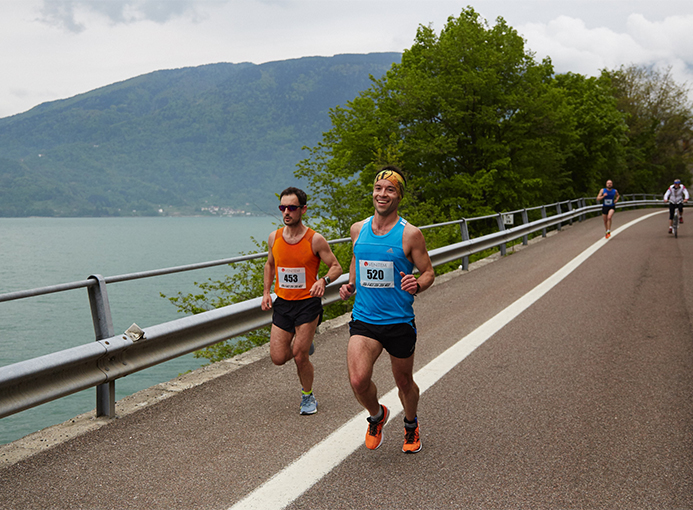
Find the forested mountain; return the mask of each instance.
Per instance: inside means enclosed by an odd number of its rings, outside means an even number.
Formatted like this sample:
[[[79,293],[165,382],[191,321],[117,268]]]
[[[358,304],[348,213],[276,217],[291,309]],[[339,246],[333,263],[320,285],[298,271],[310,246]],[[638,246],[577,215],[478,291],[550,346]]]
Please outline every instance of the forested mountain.
[[[210,206],[229,207],[258,213],[276,206],[275,193],[297,182],[293,174],[297,162],[305,156],[301,147],[316,145],[330,128],[329,109],[346,103],[371,86],[370,75],[378,79],[402,56],[398,53],[376,53],[364,55],[339,55],[332,57],[312,57],[261,64],[218,64],[154,72],[63,100],[41,104],[25,113],[0,119],[0,216],[76,216],[135,215],[193,213]]]

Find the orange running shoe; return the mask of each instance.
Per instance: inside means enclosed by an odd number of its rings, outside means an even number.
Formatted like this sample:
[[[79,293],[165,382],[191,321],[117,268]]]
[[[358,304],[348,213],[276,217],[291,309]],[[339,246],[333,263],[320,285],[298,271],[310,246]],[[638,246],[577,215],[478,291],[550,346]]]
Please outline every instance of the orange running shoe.
[[[605,234],[605,238],[608,239],[609,239],[611,234],[612,233],[608,232]]]
[[[405,435],[404,444],[402,450],[405,453],[416,453],[420,451],[422,447],[420,437],[420,433],[418,419],[416,428],[412,429],[405,427]]]
[[[372,422],[370,418],[367,418],[368,426],[365,442],[367,448],[373,450],[377,449],[382,443],[383,439],[383,435],[382,431],[383,427],[387,422],[389,417],[389,411],[387,407],[381,404],[383,411],[383,416],[379,422]]]

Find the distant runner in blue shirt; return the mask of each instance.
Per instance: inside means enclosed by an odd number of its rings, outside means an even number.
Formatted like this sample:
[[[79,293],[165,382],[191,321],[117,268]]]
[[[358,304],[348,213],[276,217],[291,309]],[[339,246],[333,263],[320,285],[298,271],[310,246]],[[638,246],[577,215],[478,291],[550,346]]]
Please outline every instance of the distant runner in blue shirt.
[[[420,430],[417,415],[419,389],[413,378],[414,353],[417,336],[413,307],[414,296],[430,287],[434,281],[435,275],[422,232],[398,215],[398,207],[405,191],[405,180],[400,169],[394,166],[387,166],[380,169],[374,180],[373,193],[374,215],[353,225],[350,232],[353,245],[353,255],[350,267],[349,283],[340,287],[340,298],[348,299],[355,294],[347,356],[348,368],[351,386],[358,401],[369,413],[366,447],[373,450],[380,446],[383,438],[382,430],[389,417],[389,409],[379,403],[377,388],[372,380],[373,366],[384,349],[390,356],[392,370],[404,410],[405,434],[402,452],[415,453],[421,450]],[[418,279],[412,274],[415,266],[420,272]]]
[[[611,234],[610,229],[611,231],[612,218],[615,211],[615,204],[619,201],[620,196],[617,190],[613,188],[613,182],[610,180],[606,180],[606,187],[601,189],[597,197],[597,201],[602,201],[602,216],[606,232],[605,236],[608,240]]]

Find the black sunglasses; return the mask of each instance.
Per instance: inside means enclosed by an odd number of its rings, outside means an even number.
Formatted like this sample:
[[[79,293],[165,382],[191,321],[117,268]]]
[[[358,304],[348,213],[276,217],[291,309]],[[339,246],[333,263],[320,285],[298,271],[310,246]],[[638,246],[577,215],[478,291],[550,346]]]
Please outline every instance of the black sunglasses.
[[[302,206],[293,205],[289,205],[287,206],[283,205],[279,205],[278,207],[281,212],[283,212],[287,209],[289,209],[289,211],[293,212],[300,208]]]

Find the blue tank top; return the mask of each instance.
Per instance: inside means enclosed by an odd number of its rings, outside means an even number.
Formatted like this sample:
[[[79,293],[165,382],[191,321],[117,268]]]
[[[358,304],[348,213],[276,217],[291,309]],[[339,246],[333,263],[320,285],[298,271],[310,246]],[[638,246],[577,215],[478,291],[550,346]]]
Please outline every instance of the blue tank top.
[[[402,239],[406,220],[399,218],[395,226],[386,234],[381,236],[373,234],[371,222],[374,217],[370,217],[364,223],[354,244],[356,294],[354,307],[352,311],[353,319],[372,324],[386,325],[411,322],[414,318],[413,304],[414,298],[410,293],[402,290],[400,271],[411,275],[414,266],[404,254]]]
[[[612,188],[611,190],[604,188],[603,196],[602,201],[602,205],[605,207],[615,207],[615,203],[614,201],[617,190]]]

